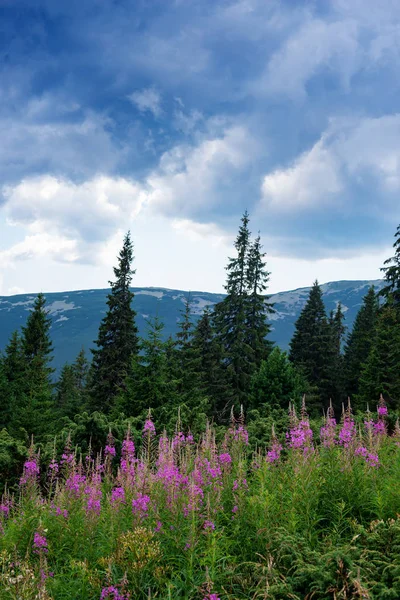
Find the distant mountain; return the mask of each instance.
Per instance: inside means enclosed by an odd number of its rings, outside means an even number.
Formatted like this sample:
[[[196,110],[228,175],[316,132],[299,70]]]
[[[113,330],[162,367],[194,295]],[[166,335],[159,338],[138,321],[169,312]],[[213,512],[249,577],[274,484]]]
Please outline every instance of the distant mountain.
[[[108,289],[52,293],[46,294],[47,306],[53,322],[51,330],[55,353],[54,366],[58,370],[64,362],[73,360],[83,346],[88,352],[97,336],[99,324],[105,312]],[[137,312],[137,322],[141,336],[146,334],[146,321],[149,317],[157,315],[165,324],[165,337],[175,334],[188,292],[161,288],[132,288],[135,294],[134,307]],[[310,288],[301,288],[296,290],[278,293],[270,297],[275,306],[276,313],[271,316],[272,333],[271,338],[283,349],[287,349],[294,329],[294,325],[306,301]],[[383,285],[382,279],[373,281],[342,281],[323,284],[324,300],[328,313],[341,302],[345,313],[347,329],[351,330],[354,319],[365,295],[372,284],[379,290]],[[4,348],[12,332],[24,325],[35,298],[34,293],[14,296],[0,297],[0,350]],[[223,298],[223,294],[218,294],[203,292],[191,292],[194,317],[198,318],[207,306],[211,306]]]

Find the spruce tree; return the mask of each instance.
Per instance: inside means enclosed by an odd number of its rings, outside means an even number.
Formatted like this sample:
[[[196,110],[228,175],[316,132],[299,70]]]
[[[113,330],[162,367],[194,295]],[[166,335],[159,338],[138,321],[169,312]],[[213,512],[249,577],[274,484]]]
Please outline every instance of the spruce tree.
[[[132,270],[133,254],[133,246],[129,231],[125,236],[123,246],[118,257],[118,266],[114,268],[115,281],[110,281],[111,291],[108,295],[107,304],[108,310],[100,325],[98,337],[96,342],[97,348],[92,350],[93,356],[91,375],[90,404],[92,409],[109,413],[113,406],[115,399],[123,388],[125,379],[130,369],[133,357],[137,355],[139,346],[137,329],[135,321],[136,314],[132,307],[132,302],[134,295],[130,288],[132,277],[136,270]]]
[[[35,300],[32,310],[28,317],[26,324],[22,329],[21,347],[23,364],[23,387],[24,395],[16,401],[14,424],[25,429],[28,434],[33,434],[38,438],[52,431],[52,425],[56,419],[52,378],[54,370],[51,366],[53,348],[50,336],[51,320],[45,307],[46,303],[44,295],[40,293]]]
[[[138,417],[151,408],[156,416],[159,409],[166,404],[174,402],[174,390],[169,378],[166,350],[166,344],[163,340],[163,333],[164,325],[157,316],[148,320],[146,336],[140,342],[140,355],[132,357],[131,371],[126,379],[124,389],[120,395],[117,406],[128,416]]]
[[[234,245],[237,253],[236,257],[230,258],[227,267],[227,281],[225,287],[227,294],[225,298],[215,306],[213,318],[218,341],[223,349],[224,363],[231,385],[231,402],[237,407],[246,403],[251,376],[255,369],[255,359],[254,352],[249,343],[247,324],[248,291],[247,284],[247,264],[250,245],[249,217],[246,210],[241,220],[241,225]]]
[[[380,295],[388,300],[391,296],[393,300],[393,304],[396,309],[400,311],[400,224],[397,228],[395,235],[395,240],[393,247],[395,251],[394,256],[388,259],[384,263],[385,266],[381,269],[385,275],[386,286],[380,291]]]
[[[73,420],[75,416],[85,411],[87,407],[87,389],[88,363],[83,348],[73,364],[65,364],[62,370],[56,386],[56,402],[60,415]]]
[[[342,403],[344,399],[343,394],[344,385],[343,360],[342,348],[344,335],[346,330],[344,323],[345,319],[341,304],[339,301],[336,311],[331,311],[328,324],[328,335],[329,335],[326,353],[326,363],[325,378],[321,379],[320,384],[320,390],[324,399],[329,398],[336,410],[340,409]]]
[[[177,387],[178,399],[182,417],[187,420],[193,421],[193,415],[197,412],[209,411],[208,400],[202,387],[201,372],[201,359],[200,352],[197,346],[194,342],[194,328],[192,319],[191,300],[189,295],[186,300],[184,309],[181,312],[182,319],[181,319],[176,337],[175,354],[175,360],[176,380],[179,382]]]
[[[290,402],[299,404],[301,396],[309,391],[309,385],[301,374],[289,360],[287,354],[277,347],[275,347],[268,356],[267,360],[262,362],[259,368],[252,378],[250,399],[250,409],[257,410],[264,416],[273,410],[279,408],[287,410]]]
[[[400,322],[399,313],[391,298],[388,303],[382,308],[377,319],[376,332],[369,355],[362,368],[359,386],[359,392],[356,397],[357,405],[361,408],[365,408],[366,404],[376,402],[381,393],[390,408],[395,409],[400,409]]]
[[[344,351],[344,389],[345,395],[352,398],[358,394],[359,388],[359,383],[362,367],[369,355],[374,342],[377,316],[379,306],[377,297],[373,286],[371,286],[363,299],[363,303],[356,316],[351,333],[348,336]]]
[[[16,330],[11,336],[8,344],[5,349],[1,362],[1,409],[2,416],[1,419],[3,427],[12,428],[15,423],[16,415],[15,411],[18,409],[18,405],[24,405],[25,391],[25,363],[22,351],[22,342],[19,334]]]
[[[270,274],[267,270],[264,258],[266,254],[262,252],[262,248],[260,236],[259,234],[256,239],[250,247],[248,254],[246,270],[246,281],[248,292],[246,315],[247,317],[247,342],[253,352],[255,369],[258,369],[262,361],[266,360],[272,348],[272,342],[266,338],[270,332],[270,326],[267,321],[268,315],[274,313],[273,304],[268,302],[269,296],[264,295],[268,287],[268,283]]]
[[[223,351],[220,343],[215,334],[212,323],[212,315],[211,310],[207,307],[201,317],[198,321],[193,336],[193,345],[197,351],[199,359],[200,388],[202,391],[203,396],[207,397],[210,405],[210,415],[216,422],[220,422],[224,415],[230,408],[229,402],[230,398],[229,385],[226,375],[226,371],[223,367]]]
[[[317,281],[315,281],[310,291],[308,299],[295,325],[295,331],[291,341],[289,358],[304,374],[310,384],[316,387],[319,398],[315,405],[310,407],[311,401],[307,406],[317,413],[322,409],[324,403],[326,405],[330,402],[325,393],[326,383],[329,378],[328,372],[329,354],[329,346],[331,341],[329,325],[326,316],[325,308],[322,297],[322,291]]]

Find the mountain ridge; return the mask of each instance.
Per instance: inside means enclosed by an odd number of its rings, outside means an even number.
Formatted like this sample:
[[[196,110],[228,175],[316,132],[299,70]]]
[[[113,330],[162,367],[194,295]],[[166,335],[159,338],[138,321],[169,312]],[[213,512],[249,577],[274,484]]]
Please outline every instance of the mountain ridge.
[[[51,334],[54,346],[54,366],[58,372],[64,362],[73,360],[83,346],[87,352],[94,346],[99,324],[106,310],[106,301],[110,288],[83,290],[68,290],[64,292],[51,292],[45,294],[49,315],[52,319]],[[192,299],[192,310],[195,321],[199,318],[206,306],[212,306],[224,298],[225,294],[199,291],[188,291],[154,286],[150,287],[133,287],[134,296],[133,305],[137,313],[137,322],[140,334],[145,336],[147,319],[157,315],[165,324],[164,337],[176,334],[180,316],[180,312],[189,293]],[[307,299],[310,287],[306,287],[270,294],[270,301],[274,303],[275,313],[270,315],[271,329],[271,339],[283,349],[287,349],[294,329],[294,325]],[[346,325],[350,331],[363,298],[372,284],[377,290],[382,288],[384,280],[341,280],[327,283],[321,285],[325,305],[328,313],[341,302],[346,319]],[[25,324],[26,317],[33,304],[36,294],[30,293],[7,296],[0,296],[0,351],[4,349],[12,332]]]

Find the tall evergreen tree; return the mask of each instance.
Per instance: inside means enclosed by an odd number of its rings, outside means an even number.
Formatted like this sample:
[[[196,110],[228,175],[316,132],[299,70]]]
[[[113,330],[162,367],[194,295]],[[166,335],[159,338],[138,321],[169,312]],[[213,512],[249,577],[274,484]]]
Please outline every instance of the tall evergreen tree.
[[[77,415],[85,411],[87,407],[87,381],[89,366],[83,349],[82,349],[73,364],[65,364],[62,370],[56,386],[56,403],[61,417],[65,416],[72,420]]]
[[[130,288],[132,277],[136,270],[132,270],[133,254],[133,246],[129,231],[125,236],[123,245],[118,258],[118,266],[114,268],[115,281],[110,281],[111,290],[107,300],[108,310],[100,325],[96,349],[92,350],[93,358],[91,373],[90,405],[92,409],[109,413],[113,406],[115,398],[123,388],[125,379],[130,370],[132,359],[138,352],[139,345],[137,328],[135,321],[136,314],[132,307],[132,302],[134,295]]]
[[[386,284],[380,292],[380,295],[386,298],[393,297],[393,304],[398,311],[400,308],[400,225],[398,225],[395,235],[395,240],[393,247],[395,251],[394,256],[388,259],[384,263],[385,266],[380,270],[384,271]]]
[[[132,363],[129,375],[126,379],[124,388],[118,400],[118,407],[128,416],[136,417],[145,413],[150,407],[157,416],[157,412],[163,405],[175,402],[174,389],[169,377],[166,349],[166,344],[163,340],[163,333],[164,325],[157,316],[147,321],[147,334],[140,342],[140,356],[132,356]]]
[[[393,299],[389,299],[386,305],[381,309],[377,320],[376,331],[368,358],[362,368],[359,386],[359,392],[356,398],[358,406],[365,407],[367,403],[377,401],[381,393],[390,408],[400,409],[400,315],[394,304]]]
[[[274,313],[273,304],[269,302],[269,296],[264,295],[267,289],[270,274],[266,268],[266,263],[264,259],[266,255],[262,250],[260,235],[259,234],[249,249],[246,270],[246,282],[248,291],[247,308],[246,312],[247,322],[247,342],[252,350],[254,357],[255,369],[258,369],[262,361],[266,360],[272,348],[272,344],[267,337],[270,332],[270,326],[267,320],[269,314]]]
[[[317,281],[315,281],[310,291],[308,299],[295,325],[295,331],[291,341],[289,358],[296,366],[300,368],[311,385],[317,388],[319,396],[319,403],[311,408],[316,412],[322,408],[323,404],[329,404],[329,398],[325,397],[324,391],[328,377],[329,345],[331,341],[330,330],[322,297],[322,291]]]
[[[249,217],[246,210],[241,220],[241,225],[234,245],[237,253],[237,257],[229,258],[227,268],[227,281],[225,287],[227,294],[225,298],[214,307],[214,325],[217,337],[223,350],[224,362],[231,384],[232,397],[231,402],[237,405],[246,404],[247,397],[251,376],[255,368],[255,361],[254,352],[249,343],[247,323],[248,292],[247,283],[247,267],[250,244]]]
[[[344,393],[352,398],[358,394],[359,388],[359,382],[363,365],[366,361],[374,344],[376,324],[379,306],[377,297],[373,286],[371,286],[363,299],[363,303],[357,314],[352,330],[347,339],[344,351]]]
[[[344,322],[345,319],[341,304],[339,301],[336,311],[331,311],[329,319],[329,335],[327,347],[325,377],[320,383],[320,390],[324,399],[329,398],[332,402],[335,409],[339,409],[344,399],[344,387],[343,358],[342,349],[344,336],[346,329]]]
[[[19,334],[16,330],[11,336],[8,344],[5,349],[4,354],[1,360],[1,390],[0,394],[1,410],[1,427],[11,428],[15,416],[15,410],[19,404],[24,406],[25,388],[25,363],[22,351],[22,342]]]
[[[28,317],[26,324],[22,329],[21,347],[23,364],[23,387],[24,395],[17,399],[13,421],[14,426],[22,427],[30,434],[34,434],[37,438],[52,431],[52,425],[56,419],[53,391],[52,375],[55,371],[51,366],[53,348],[50,336],[51,320],[46,309],[46,301],[44,295],[40,293],[35,300],[32,310]]]
[[[220,343],[215,334],[212,323],[212,314],[209,308],[206,308],[203,314],[197,323],[193,336],[193,345],[197,351],[199,359],[200,387],[204,396],[207,397],[210,405],[210,415],[215,421],[219,422],[230,408],[229,401],[230,397],[229,384],[227,380],[226,371],[223,367],[223,351]]]

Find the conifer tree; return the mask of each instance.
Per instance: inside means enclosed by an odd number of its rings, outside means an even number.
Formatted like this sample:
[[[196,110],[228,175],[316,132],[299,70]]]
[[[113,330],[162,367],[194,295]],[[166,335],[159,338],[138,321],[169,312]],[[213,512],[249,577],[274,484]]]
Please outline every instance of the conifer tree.
[[[310,384],[318,389],[319,401],[316,406],[311,407],[316,413],[325,404],[330,402],[324,393],[328,377],[329,345],[331,341],[330,330],[322,297],[322,291],[317,281],[315,281],[310,291],[308,299],[295,325],[295,331],[291,341],[289,358],[304,374]],[[308,402],[309,409],[312,402]]]
[[[53,391],[52,375],[55,371],[51,366],[53,346],[50,337],[51,320],[45,307],[46,301],[44,295],[40,293],[35,300],[32,310],[28,317],[26,324],[22,329],[21,345],[23,365],[23,386],[24,396],[16,399],[15,415],[13,421],[14,425],[24,428],[28,434],[32,434],[39,438],[52,430],[52,424],[56,418]]]
[[[400,409],[400,322],[399,313],[392,298],[387,303],[381,310],[377,319],[376,332],[369,355],[362,368],[359,386],[359,392],[356,397],[357,405],[363,409],[367,404],[378,400],[381,393],[390,408],[395,409]]]
[[[189,294],[186,300],[184,309],[181,313],[182,317],[176,337],[175,354],[175,366],[176,380],[178,384],[177,389],[179,406],[184,413],[185,418],[193,420],[193,412],[198,411],[208,411],[208,401],[202,387],[201,372],[201,359],[199,350],[197,346],[194,342],[194,327],[192,319],[191,299]]]
[[[215,421],[219,422],[223,416],[230,408],[229,401],[230,397],[229,388],[229,382],[227,381],[226,372],[223,366],[223,359],[222,348],[214,332],[212,321],[212,315],[211,310],[207,307],[197,323],[193,336],[193,344],[197,351],[199,359],[200,387],[204,396],[208,398],[210,406],[210,415]]]
[[[251,385],[251,394],[250,409],[260,410],[264,415],[274,409],[280,408],[286,410],[290,402],[298,403],[301,397],[309,391],[309,386],[301,374],[289,360],[287,354],[276,346],[271,352],[266,360],[262,362],[257,372],[253,374]]]
[[[344,324],[344,315],[341,304],[339,301],[336,311],[331,311],[328,324],[329,326],[328,331],[329,337],[327,346],[326,363],[325,378],[320,380],[320,389],[324,402],[327,397],[331,401],[335,409],[339,409],[344,399],[343,394],[344,383],[342,346],[346,328]]]
[[[25,381],[24,377],[25,369],[25,363],[22,351],[22,342],[19,334],[16,330],[11,336],[8,344],[5,349],[4,354],[1,360],[1,394],[0,398],[1,406],[1,422],[3,427],[12,428],[15,417],[15,410],[19,405],[24,405],[25,391]]]
[[[265,291],[267,290],[270,273],[266,269],[265,255],[262,251],[260,236],[259,234],[249,249],[246,270],[246,281],[248,292],[247,307],[246,314],[247,318],[248,338],[247,342],[252,350],[254,357],[255,369],[258,369],[262,361],[266,360],[272,348],[272,342],[266,338],[270,332],[270,326],[267,321],[268,315],[274,312],[272,303],[268,302],[270,296],[265,296]]]
[[[65,364],[61,372],[59,380],[56,386],[57,393],[56,396],[56,403],[61,417],[65,416],[74,421],[75,416],[84,412],[87,407],[87,381],[89,366],[83,348],[73,364]]]
[[[247,264],[250,245],[249,217],[246,210],[241,220],[241,225],[234,245],[237,253],[237,257],[229,258],[227,268],[227,281],[225,287],[227,294],[225,298],[215,306],[213,318],[217,338],[222,347],[224,359],[224,365],[231,383],[231,402],[237,405],[246,404],[247,397],[251,376],[254,371],[255,365],[254,351],[249,344],[246,313],[248,305],[247,272]]]
[[[364,298],[353,325],[353,329],[348,336],[344,351],[344,379],[345,377],[344,389],[345,395],[352,398],[358,394],[359,388],[359,382],[363,364],[366,362],[371,350],[375,337],[375,331],[379,305],[377,297],[373,286],[371,286]]]
[[[140,356],[132,356],[132,363],[129,375],[126,379],[124,388],[118,400],[118,407],[128,416],[138,417],[150,408],[157,414],[157,410],[163,405],[174,401],[173,388],[169,379],[168,367],[166,351],[166,344],[163,340],[163,333],[164,325],[157,316],[147,320],[147,334],[140,342]]]
[[[393,300],[393,305],[398,311],[400,308],[400,225],[398,225],[395,235],[395,240],[393,247],[395,251],[394,256],[388,259],[384,263],[385,266],[381,269],[385,275],[386,286],[380,291],[380,295],[386,298],[387,301],[391,297]]]
[[[138,334],[135,319],[136,314],[132,307],[132,302],[134,295],[130,288],[132,277],[136,270],[132,270],[133,254],[133,246],[129,231],[125,236],[123,245],[118,258],[118,266],[114,268],[115,281],[110,281],[111,291],[108,295],[107,304],[108,310],[100,325],[96,349],[92,350],[93,358],[91,374],[90,404],[92,409],[109,413],[113,406],[115,398],[123,388],[125,379],[130,370],[132,359],[138,352]]]

